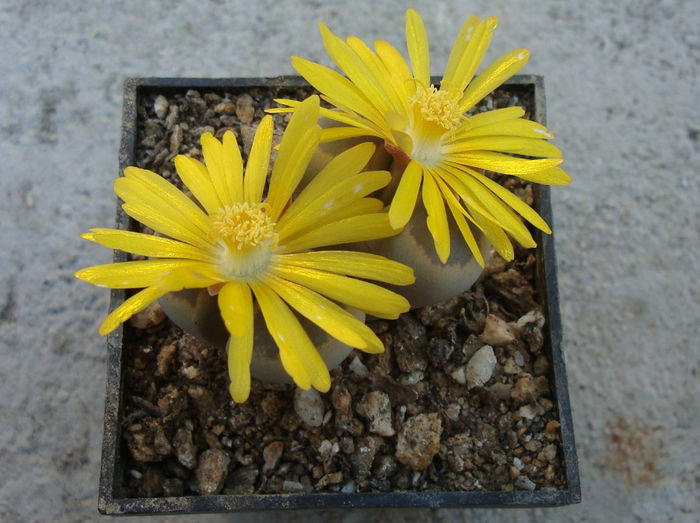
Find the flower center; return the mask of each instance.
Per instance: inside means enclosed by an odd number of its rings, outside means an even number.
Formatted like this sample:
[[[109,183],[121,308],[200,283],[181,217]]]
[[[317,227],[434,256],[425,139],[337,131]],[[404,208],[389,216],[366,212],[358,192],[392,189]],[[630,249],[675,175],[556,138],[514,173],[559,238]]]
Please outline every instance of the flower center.
[[[275,235],[274,224],[267,213],[269,212],[269,205],[264,203],[252,204],[244,203],[236,203],[232,206],[225,206],[217,210],[212,216],[212,228],[210,232],[211,239],[222,239],[233,248],[239,251],[245,250],[251,247],[257,247]]]
[[[414,108],[418,109],[423,119],[436,124],[443,128],[445,131],[453,129],[459,124],[464,117],[461,112],[459,105],[459,100],[462,93],[457,89],[438,89],[432,85],[427,88],[422,85],[418,84],[414,95],[410,100]]]
[[[271,255],[270,249],[276,245],[278,235],[275,231],[275,224],[269,216],[270,206],[265,203],[254,204],[243,202],[220,208],[211,215],[212,225],[209,235],[214,240],[218,240],[222,248],[219,254],[220,270],[233,279],[243,280],[255,277],[266,268]]]

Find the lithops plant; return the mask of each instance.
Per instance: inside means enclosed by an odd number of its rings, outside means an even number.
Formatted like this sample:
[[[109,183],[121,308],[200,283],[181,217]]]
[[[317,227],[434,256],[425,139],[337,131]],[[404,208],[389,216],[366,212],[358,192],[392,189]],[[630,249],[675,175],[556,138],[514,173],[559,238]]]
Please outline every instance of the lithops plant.
[[[82,237],[105,246],[150,258],[84,268],[75,277],[93,284],[111,288],[142,288],[110,313],[100,327],[99,332],[107,335],[132,315],[167,294],[188,289],[201,289],[200,294],[181,300],[179,307],[190,310],[191,325],[180,324],[200,333],[211,325],[197,319],[216,310],[228,334],[227,355],[231,398],[240,403],[249,397],[255,333],[263,323],[276,348],[283,369],[301,389],[330,390],[330,372],[296,314],[347,346],[374,354],[385,350],[381,341],[361,320],[343,307],[349,307],[383,318],[395,318],[410,308],[407,299],[371,281],[402,285],[415,281],[411,268],[377,255],[328,247],[396,235],[379,200],[367,196],[385,186],[391,178],[387,171],[361,171],[375,150],[372,144],[363,144],[344,152],[328,163],[308,185],[292,198],[320,139],[319,98],[314,96],[301,103],[285,131],[268,181],[268,170],[273,128],[271,115],[264,118],[258,127],[245,170],[235,136],[226,131],[221,142],[206,132],[201,139],[205,163],[183,156],[175,157],[176,171],[197,202],[155,173],[129,166],[115,182],[115,192],[124,202],[123,211],[163,236],[121,230],[92,229]],[[201,297],[204,292],[216,297],[216,307]],[[256,326],[256,309],[262,318]]]
[[[449,270],[440,269],[441,264],[464,263],[464,256],[455,246],[465,246],[478,266],[483,266],[489,243],[505,260],[513,260],[514,252],[509,236],[525,247],[535,247],[535,242],[521,218],[546,233],[551,232],[544,220],[519,198],[486,175],[485,171],[517,176],[525,180],[547,184],[568,184],[571,178],[558,165],[562,162],[560,150],[549,142],[554,133],[538,123],[525,119],[523,108],[511,107],[473,114],[473,106],[524,66],[529,56],[528,49],[517,49],[504,55],[475,76],[497,24],[495,16],[482,19],[472,16],[464,23],[456,39],[439,87],[431,84],[428,40],[423,21],[416,11],[409,9],[406,14],[406,38],[410,67],[398,51],[384,40],[375,41],[374,51],[354,36],[341,40],[324,25],[320,26],[325,48],[341,73],[299,57],[292,57],[292,65],[335,108],[321,109],[321,115],[339,124],[323,130],[321,142],[363,138],[382,141],[391,158],[392,181],[384,195],[392,228],[405,229],[398,237],[389,240],[396,246],[386,250],[376,241],[377,252],[390,252],[416,269],[417,282],[409,293],[412,307],[446,299],[470,286],[473,281],[456,271],[454,280],[444,286],[448,293],[423,299],[421,293],[433,290],[434,282],[450,280]],[[301,102],[280,98],[281,111],[297,111]],[[422,247],[426,241],[417,231],[426,231],[431,247]],[[440,263],[436,264],[428,254],[431,249]]]

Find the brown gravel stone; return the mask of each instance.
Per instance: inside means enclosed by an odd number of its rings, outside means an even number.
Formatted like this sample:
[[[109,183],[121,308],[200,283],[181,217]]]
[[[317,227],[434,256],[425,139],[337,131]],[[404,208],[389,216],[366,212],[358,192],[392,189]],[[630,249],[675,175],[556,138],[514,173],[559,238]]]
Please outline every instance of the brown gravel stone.
[[[171,344],[163,346],[158,353],[157,360],[157,366],[156,375],[164,377],[169,376],[173,373],[175,366],[175,359],[177,347],[173,342]]]
[[[163,481],[162,490],[163,496],[170,497],[182,496],[184,493],[184,488],[183,484],[181,480],[177,478],[168,478]]]
[[[134,328],[143,329],[148,329],[158,326],[165,318],[165,314],[163,310],[157,302],[153,302],[147,307],[129,318],[129,322]]]
[[[124,434],[129,449],[134,460],[138,462],[152,462],[161,461],[163,457],[169,453],[168,445],[166,445],[167,439],[161,426],[155,419],[149,418],[144,418],[140,423],[134,424],[128,427]]]
[[[357,412],[362,416],[369,420],[369,431],[377,434],[381,436],[392,436],[396,433],[392,426],[391,415],[391,403],[388,395],[379,391],[373,391],[363,396],[357,407]]]
[[[553,433],[557,431],[559,429],[560,425],[559,421],[554,420],[550,420],[546,425],[546,426],[545,430],[549,433]]]
[[[348,430],[351,428],[353,419],[352,404],[352,396],[346,387],[340,385],[333,388],[331,396],[332,403],[335,410],[335,424],[338,429],[342,431]]]
[[[236,113],[236,104],[229,101],[227,102],[222,102],[218,104],[214,107],[214,111],[218,114],[232,115]]]
[[[255,112],[253,105],[253,100],[251,96],[247,94],[243,94],[237,99],[235,109],[236,114],[240,121],[245,124],[252,122]]]
[[[427,362],[425,356],[425,348],[427,344],[425,327],[419,322],[414,319],[412,315],[405,314],[400,316],[397,327],[397,335],[394,346],[396,362],[400,370],[407,373],[424,370],[427,366]]]
[[[342,472],[336,472],[334,473],[326,474],[316,483],[315,488],[318,489],[322,489],[328,485],[333,485],[341,483],[343,480],[343,476]]]
[[[548,463],[552,461],[556,457],[557,453],[557,449],[556,445],[550,444],[545,446],[542,450],[538,455],[538,459],[544,463]]]
[[[263,450],[264,465],[262,471],[264,475],[275,469],[282,455],[284,448],[283,442],[279,441],[274,441],[265,446]]]
[[[423,470],[429,465],[439,449],[442,426],[440,416],[436,413],[420,414],[409,419],[399,432],[396,453],[397,460],[413,470]]]
[[[228,454],[222,450],[214,450],[208,449],[201,454],[196,472],[197,484],[199,492],[203,495],[209,495],[218,494],[223,487],[228,471],[228,467],[231,460]]]
[[[225,486],[223,490],[223,494],[240,495],[252,495],[255,491],[255,482],[259,475],[258,467],[254,466],[247,466],[235,470],[225,479]]]
[[[279,418],[289,406],[289,402],[286,401],[277,394],[268,394],[261,400],[261,407],[263,411],[270,419],[275,420]]]
[[[531,402],[537,397],[537,389],[531,375],[525,375],[517,381],[512,391],[511,395],[514,400],[520,404],[523,404]]]
[[[483,333],[481,334],[481,338],[484,343],[495,347],[505,345],[512,343],[515,339],[507,322],[493,314],[489,314],[486,319]]]
[[[355,444],[353,453],[351,457],[351,463],[356,474],[359,479],[365,479],[370,473],[373,462],[378,449],[382,442],[381,438],[374,436],[366,436],[358,439]]]
[[[160,466],[146,466],[141,480],[140,495],[144,497],[155,497],[163,494],[163,488],[165,479],[165,475]]]
[[[184,466],[189,469],[194,469],[197,464],[197,451],[192,441],[192,432],[185,427],[178,429],[173,439],[173,445],[177,459]]]

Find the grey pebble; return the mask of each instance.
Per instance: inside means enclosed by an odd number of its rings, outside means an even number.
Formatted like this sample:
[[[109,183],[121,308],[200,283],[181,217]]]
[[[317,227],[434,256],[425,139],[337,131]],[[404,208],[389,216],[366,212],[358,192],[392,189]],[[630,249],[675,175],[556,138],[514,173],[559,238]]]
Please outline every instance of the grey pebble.
[[[464,371],[466,382],[469,388],[483,386],[492,376],[497,361],[493,349],[490,345],[484,345],[474,354],[465,367]]]
[[[297,388],[294,397],[294,408],[296,413],[307,426],[313,427],[317,427],[321,426],[324,418],[324,407],[322,399],[319,392],[314,389],[305,390]]]

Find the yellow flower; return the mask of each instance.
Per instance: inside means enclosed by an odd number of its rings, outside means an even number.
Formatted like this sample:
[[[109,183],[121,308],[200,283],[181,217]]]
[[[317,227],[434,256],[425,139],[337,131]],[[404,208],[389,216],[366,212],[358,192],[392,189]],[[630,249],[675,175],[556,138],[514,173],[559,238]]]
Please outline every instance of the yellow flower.
[[[253,345],[254,298],[259,306],[270,334],[279,348],[282,364],[298,386],[326,391],[330,388],[330,373],[291,308],[339,340],[364,352],[381,353],[384,345],[368,327],[340,306],[347,305],[382,318],[395,318],[410,307],[404,298],[365,279],[402,285],[415,281],[411,268],[376,255],[344,250],[312,250],[318,248],[395,235],[380,201],[366,196],[389,183],[388,171],[361,171],[375,150],[372,144],[361,144],[336,157],[302,190],[294,195],[320,137],[318,97],[311,97],[299,106],[283,136],[264,198],[273,128],[272,116],[265,117],[258,127],[245,171],[234,134],[226,132],[221,143],[208,132],[200,138],[205,164],[181,155],[175,158],[177,173],[200,205],[155,173],[129,166],[115,182],[115,192],[123,201],[124,212],[165,237],[120,230],[96,228],[81,236],[107,247],[153,258],[84,268],[74,275],[81,280],[108,288],[143,288],[109,314],[98,330],[104,335],[166,293],[187,288],[219,288],[218,301],[220,312],[230,336],[228,358],[231,396],[238,402],[246,401],[250,388],[250,367]]]
[[[324,25],[320,26],[325,48],[344,76],[328,68],[298,57],[292,57],[293,67],[339,111],[322,109],[321,115],[345,125],[324,130],[321,142],[360,136],[373,136],[384,140],[386,149],[405,167],[392,200],[389,212],[392,227],[401,228],[410,220],[419,193],[428,212],[427,225],[442,263],[449,258],[450,243],[445,203],[472,252],[483,266],[483,261],[468,222],[482,231],[505,259],[513,259],[513,248],[504,230],[525,247],[535,246],[534,240],[516,213],[544,232],[551,232],[542,218],[518,198],[482,173],[482,168],[544,184],[568,184],[571,178],[557,166],[561,161],[561,151],[546,141],[554,135],[542,125],[522,118],[525,112],[517,106],[466,116],[467,112],[484,97],[518,71],[527,61],[529,53],[526,49],[517,49],[504,55],[473,78],[490,42],[497,20],[494,16],[481,21],[473,15],[463,25],[452,50],[439,89],[431,84],[428,41],[423,22],[416,11],[409,9],[406,14],[406,38],[411,70],[397,50],[385,41],[376,41],[374,52],[359,39],[351,36],[345,41],[337,37]],[[277,100],[292,109],[298,107],[298,101]]]

